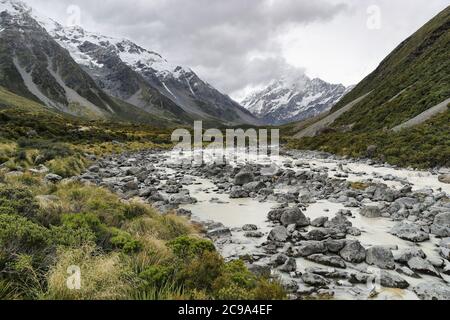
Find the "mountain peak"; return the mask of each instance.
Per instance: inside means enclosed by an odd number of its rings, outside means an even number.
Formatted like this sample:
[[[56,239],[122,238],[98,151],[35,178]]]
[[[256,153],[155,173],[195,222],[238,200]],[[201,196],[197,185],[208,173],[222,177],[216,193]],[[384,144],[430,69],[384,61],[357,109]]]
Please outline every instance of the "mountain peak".
[[[279,79],[271,82],[268,87],[253,93],[243,100],[242,104],[251,112],[262,119],[266,123],[274,125],[284,124],[290,122],[298,121],[313,117],[330,109],[339,101],[346,92],[345,86],[338,84],[330,84],[318,78],[311,79],[302,72],[289,72]]]

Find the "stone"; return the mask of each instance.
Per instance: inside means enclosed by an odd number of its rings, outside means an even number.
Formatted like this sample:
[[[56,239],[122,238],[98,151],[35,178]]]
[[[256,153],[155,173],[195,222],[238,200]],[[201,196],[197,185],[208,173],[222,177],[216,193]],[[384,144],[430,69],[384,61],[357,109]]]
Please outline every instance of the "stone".
[[[181,209],[176,210],[176,215],[179,216],[184,217],[191,218],[192,214],[193,213],[189,210],[185,210],[187,209],[179,208]]]
[[[256,225],[252,224],[247,224],[243,226],[242,229],[244,231],[254,231],[258,230],[258,227]]]
[[[286,228],[283,226],[278,226],[271,230],[270,234],[269,232],[268,240],[278,242],[284,242],[288,240],[289,235]]]
[[[325,223],[329,220],[329,218],[324,216],[325,217],[320,217],[315,219],[311,222],[311,226],[316,227],[323,227]]]
[[[299,246],[295,247],[292,249],[294,257],[306,257],[315,254],[325,253],[327,250],[325,246],[324,242],[318,241],[303,241]]]
[[[395,257],[395,261],[403,264],[407,264],[412,258],[417,257],[424,259],[426,258],[426,254],[421,249],[415,248],[407,248],[409,249],[405,249],[398,253]]]
[[[439,237],[450,237],[450,211],[446,212],[443,212],[436,215],[432,226],[431,227],[431,233]]]
[[[229,237],[232,235],[230,229],[225,227],[221,227],[210,230],[208,230],[206,234],[208,238],[215,239],[220,238]]]
[[[135,181],[131,181],[127,182],[124,186],[124,189],[127,191],[134,190],[138,190],[139,188],[139,186],[137,182]]]
[[[381,246],[376,246],[369,248],[366,252],[366,262],[370,265],[374,265],[380,268],[385,269],[391,269],[391,270],[395,268],[395,264],[394,257],[391,250]]]
[[[346,243],[346,241],[344,240],[335,240],[329,239],[323,242],[326,248],[326,250],[332,253],[339,253],[344,247]]]
[[[305,235],[305,237],[308,241],[309,240],[321,241],[331,237],[332,231],[333,230],[322,228],[320,229],[316,229],[312,230]]]
[[[249,232],[245,232],[244,236],[248,238],[260,238],[264,237],[264,233],[259,231],[247,231]]]
[[[245,185],[254,181],[254,176],[251,172],[243,171],[242,171],[235,176],[234,183],[236,185],[241,186]]]
[[[176,194],[171,196],[170,196],[169,200],[170,204],[179,205],[189,204],[193,204],[197,202],[197,200],[193,198],[186,194]]]
[[[450,184],[450,174],[442,174],[444,175],[440,175],[438,178],[438,179],[441,183]]]
[[[320,287],[327,286],[328,282],[324,277],[316,274],[310,273],[304,273],[301,277],[302,280],[305,284],[316,287]]]
[[[308,256],[307,259],[314,262],[328,266],[338,268],[345,269],[347,266],[345,262],[341,257],[337,256],[328,256],[321,254],[313,254],[315,255]]]
[[[230,193],[230,198],[233,199],[239,199],[248,198],[249,196],[248,192],[243,189],[243,188],[234,186],[236,187],[233,187]]]
[[[382,286],[388,288],[392,288],[405,289],[409,287],[409,283],[406,280],[399,276],[383,270],[379,273],[381,287]]]
[[[60,182],[63,178],[61,176],[54,174],[47,174],[44,179],[46,182],[55,183]]]
[[[363,216],[367,218],[380,218],[382,215],[380,208],[379,208],[375,206],[366,206],[362,208],[361,207],[360,214]]]
[[[94,165],[90,167],[89,166],[88,171],[95,173],[99,173],[100,171],[100,167],[98,165]]]
[[[436,282],[424,282],[414,287],[413,290],[421,300],[441,300],[446,301],[450,300],[450,288],[447,284]]]
[[[396,271],[401,274],[403,274],[409,277],[416,278],[420,278],[420,276],[416,273],[407,267],[405,266],[404,266],[397,268]]]
[[[340,255],[345,261],[353,263],[361,263],[365,261],[366,257],[366,251],[359,241],[348,241],[342,250],[340,251]]]
[[[419,273],[426,274],[434,276],[439,277],[440,275],[436,270],[432,264],[428,261],[419,257],[413,257],[412,259],[408,261],[408,267],[412,270]]]
[[[265,183],[258,181],[260,182],[254,181],[256,182],[251,182],[244,185],[243,188],[245,191],[250,192],[256,192],[256,193],[265,188],[266,188],[266,184]]]
[[[351,228],[347,228],[347,234],[348,234],[355,237],[361,236],[362,232],[358,228],[354,227],[349,227]]]
[[[288,258],[288,260],[281,266],[279,268],[280,271],[289,273],[290,272],[296,271],[297,267],[296,260],[293,258]]]
[[[274,255],[270,258],[270,263],[275,266],[279,266],[284,264],[289,258],[289,257],[284,254],[279,253]]]
[[[280,222],[285,226],[289,225],[294,224],[298,227],[304,227],[309,225],[310,223],[309,219],[304,215],[300,208],[294,207],[296,208],[291,208],[285,209],[283,213],[280,218]]]
[[[417,224],[406,222],[405,221],[397,224],[391,229],[390,233],[402,239],[417,243],[422,242],[429,240],[429,234],[421,230],[421,229]]]

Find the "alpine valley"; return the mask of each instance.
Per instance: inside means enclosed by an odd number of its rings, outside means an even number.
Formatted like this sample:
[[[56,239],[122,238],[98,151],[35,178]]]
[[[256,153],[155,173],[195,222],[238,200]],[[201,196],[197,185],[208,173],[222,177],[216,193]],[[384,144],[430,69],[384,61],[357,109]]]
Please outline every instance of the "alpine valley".
[[[142,122],[179,123],[192,124],[193,119],[206,121],[213,124],[258,124],[259,120],[243,107],[202,80],[190,69],[170,63],[157,53],[145,49],[128,40],[113,38],[88,32],[79,27],[65,27],[41,14],[20,1],[0,0],[0,38],[1,72],[0,85],[14,93],[26,97],[50,107],[70,114],[92,118],[115,118]]]
[[[244,99],[242,106],[214,88],[189,68],[170,63],[159,54],[124,39],[118,39],[59,24],[20,1],[0,0],[0,300],[169,300],[188,301],[257,300],[298,300],[450,300],[450,6],[444,9],[396,47],[375,70],[353,88],[287,72],[284,77],[274,80],[267,88]],[[245,127],[251,146],[222,153],[210,145],[195,143],[194,151],[174,149],[174,128],[186,139],[195,120],[204,120],[204,128]],[[260,144],[261,148],[253,148],[253,133],[267,125],[280,130],[281,148]],[[220,311],[229,314],[272,314],[272,304],[239,303]],[[183,303],[175,314],[215,318],[212,306]],[[209,14],[212,1],[191,1],[190,5]],[[200,135],[210,142],[218,130],[213,129]],[[221,9],[241,1],[220,1]],[[189,0],[171,0],[174,6]],[[276,25],[269,13],[263,17]],[[287,11],[277,13],[284,21]],[[233,16],[232,24],[243,17]],[[202,17],[186,15],[186,20]],[[282,2],[299,4],[304,0]]]

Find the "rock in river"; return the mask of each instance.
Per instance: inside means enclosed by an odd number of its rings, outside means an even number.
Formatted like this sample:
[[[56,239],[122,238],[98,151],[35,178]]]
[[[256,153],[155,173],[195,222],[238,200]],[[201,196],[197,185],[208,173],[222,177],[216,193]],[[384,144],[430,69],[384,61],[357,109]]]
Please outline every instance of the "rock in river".
[[[429,240],[429,234],[421,230],[421,228],[417,225],[416,224],[403,221],[397,224],[391,229],[390,233],[402,239],[414,242],[423,242]]]
[[[450,184],[450,174],[442,174],[444,175],[440,175],[438,178],[441,183],[443,183]]]
[[[345,261],[353,263],[361,263],[365,261],[366,257],[366,251],[359,241],[348,241],[344,247],[340,252],[340,255]]]
[[[431,275],[439,277],[440,276],[432,264],[428,261],[419,257],[413,257],[412,259],[408,261],[408,265],[410,269],[414,271],[419,273]]]
[[[360,214],[365,217],[368,218],[378,218],[382,216],[381,209],[375,206],[365,206],[360,210]]]
[[[309,219],[304,215],[300,208],[294,207],[296,208],[291,208],[285,209],[283,213],[280,218],[280,222],[285,226],[288,226],[294,224],[298,227],[304,227],[309,225],[310,223]]]
[[[244,171],[239,173],[235,176],[235,177],[234,181],[235,185],[241,186],[245,185],[254,181],[254,177],[252,173],[250,172]]]
[[[370,248],[369,248],[366,253],[366,262],[370,265],[374,265],[380,268],[385,269],[394,269],[395,267],[394,257],[391,250],[381,246],[375,246]]]
[[[306,284],[317,287],[322,287],[327,285],[328,284],[327,280],[323,277],[319,275],[311,273],[304,273],[301,278],[305,284]]]
[[[294,257],[306,257],[314,254],[318,254],[325,253],[327,250],[325,245],[324,242],[318,241],[303,241],[298,247],[294,247],[292,250]]]
[[[424,282],[414,287],[413,290],[418,296],[421,300],[450,300],[450,286],[443,283],[433,282],[432,283],[428,282]]]
[[[288,258],[288,260],[280,267],[279,268],[280,271],[289,273],[290,272],[296,271],[297,267],[296,260],[293,258]]]
[[[347,267],[345,262],[341,257],[337,256],[328,256],[321,254],[313,254],[315,255],[308,256],[307,259],[314,262],[328,266],[333,267],[345,269]]]
[[[268,237],[268,240],[278,242],[284,242],[288,240],[289,235],[286,228],[282,226],[278,226],[271,230],[271,231]]]

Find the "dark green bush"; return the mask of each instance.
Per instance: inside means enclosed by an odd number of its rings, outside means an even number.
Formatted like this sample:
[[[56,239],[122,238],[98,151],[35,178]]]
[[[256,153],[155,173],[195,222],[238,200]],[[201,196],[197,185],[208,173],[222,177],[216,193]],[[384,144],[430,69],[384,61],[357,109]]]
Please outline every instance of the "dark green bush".
[[[39,206],[35,199],[33,195],[29,190],[25,189],[21,189],[10,187],[0,188],[0,213],[8,213],[10,214],[15,213],[24,217],[31,219],[35,219],[38,214]]]
[[[210,241],[198,238],[191,237],[187,236],[183,236],[169,242],[168,245],[172,250],[177,257],[182,259],[186,259],[194,257],[199,256],[206,252],[215,252],[214,244]]]

